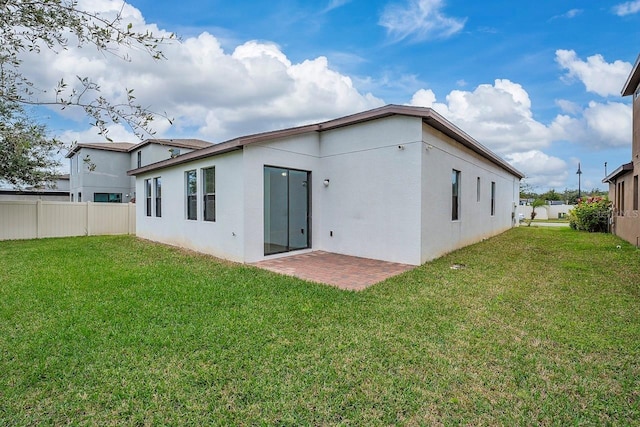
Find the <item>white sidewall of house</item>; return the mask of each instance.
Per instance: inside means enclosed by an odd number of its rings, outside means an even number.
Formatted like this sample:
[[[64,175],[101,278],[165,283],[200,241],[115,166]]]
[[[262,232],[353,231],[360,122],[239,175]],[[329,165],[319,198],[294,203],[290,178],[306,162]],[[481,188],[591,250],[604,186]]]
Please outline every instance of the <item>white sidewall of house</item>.
[[[240,150],[137,176],[137,234],[141,237],[199,251],[235,261],[254,262],[288,254],[264,256],[264,166],[271,166],[311,172],[310,185],[310,217],[311,249],[416,265],[463,246],[497,234],[511,227],[514,204],[518,200],[519,180],[508,172],[423,123],[421,118],[396,115],[320,132],[313,132],[245,146]],[[203,221],[202,179],[201,168],[216,166],[216,222]],[[163,205],[161,218],[147,217],[145,211],[144,180],[162,176]],[[198,170],[198,221],[186,220],[185,171]],[[462,176],[460,221],[451,221],[451,169],[461,170]],[[496,213],[491,216],[490,193],[492,181],[496,183]],[[481,179],[481,200],[476,200],[476,177]]]
[[[244,179],[244,204],[245,208],[244,217],[245,234],[244,238],[246,262],[255,262],[265,259],[264,248],[264,166],[272,166],[307,171],[311,172],[310,194],[311,206],[310,230],[311,234],[311,248],[317,249],[317,229],[321,219],[319,208],[322,202],[317,198],[321,193],[322,180],[321,165],[319,154],[319,133],[314,132],[264,143],[245,146],[243,167]]]
[[[136,234],[140,237],[213,255],[218,257],[240,262],[244,261],[244,203],[243,158],[241,150],[137,176]],[[216,222],[203,221],[202,169],[215,166],[216,214]],[[162,217],[146,216],[146,206],[144,180],[162,177]],[[185,173],[190,170],[197,170],[198,186],[197,202],[198,208],[198,220],[186,220],[186,184]],[[153,207],[152,215],[156,214]]]
[[[519,195],[519,179],[493,163],[456,142],[440,132],[423,124],[422,166],[422,234],[422,249],[421,262],[425,262],[457,249],[503,232],[515,225],[513,218]],[[452,220],[452,173],[454,169],[461,172],[460,201],[459,220]],[[491,216],[491,182],[496,182],[495,205],[495,214]],[[480,198],[478,202],[477,194],[477,181],[480,177]]]
[[[316,229],[318,236],[316,249],[349,255],[410,264],[420,264],[420,177],[421,119],[403,116],[390,117],[323,132],[321,136],[322,174],[320,181],[329,178],[329,186],[320,186],[319,199],[321,220]]]

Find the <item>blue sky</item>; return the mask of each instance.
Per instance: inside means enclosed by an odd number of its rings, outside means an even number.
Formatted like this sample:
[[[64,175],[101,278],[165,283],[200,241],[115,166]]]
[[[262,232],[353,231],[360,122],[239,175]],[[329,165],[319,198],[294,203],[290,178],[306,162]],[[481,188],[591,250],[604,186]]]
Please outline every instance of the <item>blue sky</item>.
[[[390,103],[430,106],[527,174],[527,181],[539,190],[577,188],[576,164],[582,162],[582,189],[602,187],[605,160],[609,171],[630,160],[631,130],[631,102],[619,93],[639,52],[640,1],[530,1],[396,0],[374,1],[349,0],[300,1],[286,0],[230,2],[226,1],[199,1],[131,0],[123,13],[139,29],[177,33],[182,39],[164,49],[168,60],[157,63],[135,53],[130,64],[82,49],[29,61],[44,86],[60,79],[60,73],[89,75],[99,80],[106,95],[118,98],[124,86],[134,88],[141,102],[173,117],[176,125],[156,124],[158,137],[193,137],[219,142],[240,135],[329,119]],[[77,112],[49,113],[53,130],[65,140],[91,142],[101,140]],[[122,2],[107,0],[80,1],[107,14],[122,7]],[[124,126],[112,126],[111,135],[115,140],[137,141]],[[49,60],[46,70],[39,70],[39,61]]]

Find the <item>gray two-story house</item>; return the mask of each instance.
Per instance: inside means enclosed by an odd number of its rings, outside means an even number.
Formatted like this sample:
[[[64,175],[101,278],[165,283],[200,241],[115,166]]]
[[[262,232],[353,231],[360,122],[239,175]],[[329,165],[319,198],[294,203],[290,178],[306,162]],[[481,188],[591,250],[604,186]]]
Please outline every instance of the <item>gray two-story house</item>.
[[[79,143],[73,146],[66,157],[70,159],[70,184],[69,195],[70,201],[80,202],[84,201],[122,203],[127,203],[135,200],[135,179],[127,175],[127,171],[172,158],[199,149],[208,147],[213,144],[206,141],[194,139],[148,139],[137,144],[120,142],[116,143]]]

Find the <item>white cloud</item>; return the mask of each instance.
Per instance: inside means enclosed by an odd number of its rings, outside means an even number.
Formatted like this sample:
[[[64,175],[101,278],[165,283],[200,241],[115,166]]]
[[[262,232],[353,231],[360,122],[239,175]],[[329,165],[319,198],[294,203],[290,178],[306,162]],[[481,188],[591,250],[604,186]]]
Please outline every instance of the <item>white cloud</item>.
[[[622,103],[609,102],[604,104],[591,101],[585,109],[575,116],[563,115],[558,115],[551,126],[553,130],[555,138],[575,142],[593,149],[600,149],[610,147],[622,147],[630,145],[632,132],[631,126],[632,122],[632,107]]]
[[[581,9],[572,9],[563,14],[554,16],[551,18],[552,20],[557,19],[563,18],[567,19],[571,19],[581,14],[584,11]]]
[[[501,155],[517,168],[525,173],[530,184],[550,188],[563,188],[569,176],[566,162],[545,152],[553,146],[564,144],[575,144],[577,150],[587,149],[591,151],[630,146],[632,106],[621,103],[611,102],[603,103],[591,102],[585,107],[566,100],[557,100],[556,104],[564,111],[549,124],[541,123],[533,117],[529,95],[521,85],[507,80],[496,80],[493,85],[488,84],[480,85],[471,91],[453,90],[446,97],[446,102],[438,102],[432,89],[420,89],[414,93],[409,104],[433,108],[484,145]]]
[[[562,68],[567,70],[565,77],[569,81],[574,78],[579,79],[585,86],[588,92],[592,92],[604,97],[609,96],[619,96],[621,90],[632,68],[630,63],[618,60],[612,63],[607,63],[604,59],[602,55],[598,54],[588,57],[586,61],[581,60],[573,50],[556,50],[556,60]]]
[[[473,91],[454,90],[449,93],[446,98],[447,103],[437,103],[432,91],[423,89],[415,93],[411,101],[412,105],[432,107],[483,144],[500,154],[544,148],[551,143],[551,132],[545,125],[535,120],[531,111],[531,102],[527,92],[518,84],[505,79],[497,79],[493,85],[487,84],[480,85]]]
[[[421,89],[415,92],[410,102],[410,105],[414,106],[427,107],[432,108],[436,100],[436,97],[434,93],[431,89]]]
[[[624,16],[640,12],[640,0],[633,0],[635,1],[630,1],[613,6],[613,13],[619,16]]]
[[[535,187],[540,186],[552,188],[560,188],[564,186],[568,176],[567,163],[558,157],[550,156],[539,150],[530,150],[523,152],[518,152],[505,155],[505,159],[515,167],[526,174],[527,183]]]
[[[626,104],[613,102],[601,103],[591,101],[585,109],[581,110],[579,114],[573,115],[558,115],[552,123],[551,128],[555,139],[574,142],[593,149],[599,149],[629,146],[631,142],[632,107]]]
[[[564,113],[573,114],[577,114],[581,112],[582,108],[577,104],[573,102],[567,100],[561,99],[555,101],[555,103]]]
[[[333,70],[324,56],[293,63],[276,44],[252,41],[239,45],[231,52],[226,52],[217,38],[206,32],[196,36],[162,46],[167,60],[155,61],[143,52],[130,49],[131,62],[122,61],[110,55],[105,55],[89,47],[80,49],[72,46],[58,54],[45,50],[39,55],[25,56],[24,68],[40,88],[53,88],[61,77],[72,84],[78,75],[92,77],[101,87],[101,93],[107,98],[116,102],[126,100],[124,88],[133,88],[139,103],[159,112],[165,112],[174,119],[175,126],[166,130],[166,123],[159,121],[155,127],[159,136],[186,136],[218,141],[241,135],[333,118],[380,106],[384,102],[368,93],[359,92],[349,77]],[[123,10],[124,22],[133,22],[133,29],[144,31],[148,29],[157,35],[168,34],[145,22],[139,11],[126,4]],[[117,0],[101,0],[90,5],[107,15],[116,13],[123,5]],[[72,118],[84,117],[81,113],[68,111],[65,116]],[[90,138],[96,140],[90,132],[73,139]],[[125,138],[126,134],[118,133],[115,139]],[[42,94],[43,99],[52,95]]]
[[[104,137],[98,134],[97,128],[89,128],[82,131],[71,131],[69,130],[65,131],[59,136],[60,140],[68,144],[79,142],[85,142],[89,143],[94,142],[105,142]],[[122,124],[112,124],[108,126],[109,136],[114,142],[127,142],[134,143],[138,142],[136,136],[125,128]]]
[[[435,38],[444,38],[449,37],[459,32],[463,29],[466,22],[466,18],[462,19],[447,17],[441,11],[444,5],[443,0],[409,0],[404,4],[394,4],[388,5],[380,17],[379,24],[387,29],[388,34],[392,37],[394,41],[400,41],[407,38],[411,38],[418,41]]]
[[[346,4],[351,2],[353,0],[330,0],[323,12],[325,13],[337,8],[341,7]]]

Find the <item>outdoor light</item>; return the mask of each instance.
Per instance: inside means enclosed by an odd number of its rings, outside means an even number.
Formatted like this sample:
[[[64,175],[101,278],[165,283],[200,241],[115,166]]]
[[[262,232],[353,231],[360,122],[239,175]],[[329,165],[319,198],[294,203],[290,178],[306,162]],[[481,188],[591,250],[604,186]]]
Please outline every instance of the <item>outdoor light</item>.
[[[328,179],[324,179],[323,183],[325,187],[328,187],[330,182],[330,180]]]
[[[578,169],[576,173],[578,176],[578,199],[582,198],[581,197],[581,176],[582,172],[580,166],[580,161],[578,164]]]

